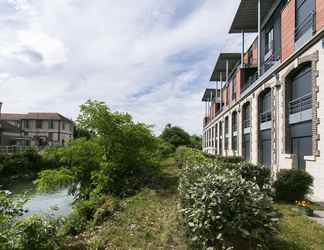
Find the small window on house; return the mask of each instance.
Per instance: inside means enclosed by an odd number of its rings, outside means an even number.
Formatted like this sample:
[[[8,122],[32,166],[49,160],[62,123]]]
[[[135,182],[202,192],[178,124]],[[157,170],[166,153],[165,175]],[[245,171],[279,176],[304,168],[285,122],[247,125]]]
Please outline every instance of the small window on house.
[[[29,127],[29,120],[23,120],[23,127],[26,129],[30,128]]]
[[[41,129],[42,127],[42,120],[36,120],[36,127],[37,129]]]
[[[50,129],[54,129],[54,121],[53,120],[49,120],[48,123],[48,128]]]
[[[62,129],[65,130],[65,122],[63,120],[62,125]]]

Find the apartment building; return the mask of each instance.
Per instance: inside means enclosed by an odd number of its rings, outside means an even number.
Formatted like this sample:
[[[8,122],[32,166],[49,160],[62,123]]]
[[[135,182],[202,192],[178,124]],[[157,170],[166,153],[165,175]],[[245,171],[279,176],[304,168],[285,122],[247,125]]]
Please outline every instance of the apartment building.
[[[57,113],[37,113],[19,114],[1,113],[1,119],[18,128],[23,132],[25,136],[31,138],[30,144],[33,146],[47,146],[62,145],[66,144],[69,140],[73,139],[73,135],[74,125],[73,121]]]
[[[237,53],[221,53],[217,60],[211,79],[215,87],[206,89],[202,99],[206,106],[205,115],[203,123],[203,150],[209,154],[232,155],[239,155],[255,163],[259,163],[271,169],[274,176],[281,169],[298,168],[309,172],[314,178],[313,200],[324,200],[324,140],[320,135],[324,135],[324,88],[324,57],[324,0],[241,0],[240,4],[232,23],[229,33],[242,33],[242,50]],[[245,33],[256,33],[256,39],[249,47],[245,48],[244,37]]]

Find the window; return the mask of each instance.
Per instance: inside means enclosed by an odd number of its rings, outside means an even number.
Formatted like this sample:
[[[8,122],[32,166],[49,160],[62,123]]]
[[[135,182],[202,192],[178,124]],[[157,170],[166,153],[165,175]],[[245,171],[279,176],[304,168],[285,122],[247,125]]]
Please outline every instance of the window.
[[[65,123],[66,122],[62,121],[62,129],[65,130]]]
[[[238,124],[237,119],[237,113],[235,110],[232,114],[232,150],[235,151],[237,150],[237,122]]]
[[[53,141],[53,134],[54,133],[50,132],[48,134],[49,141]]]
[[[315,0],[297,0],[296,3],[296,20],[295,24],[296,26],[295,35],[295,39],[296,41],[303,36],[308,33],[311,35],[312,32],[309,33],[310,30],[311,32],[314,25],[315,5]]]
[[[23,120],[23,127],[26,129],[30,128],[29,127],[29,120]]]
[[[236,81],[236,75],[235,75],[232,82],[232,100],[236,100],[236,93],[237,87],[236,84],[237,86]]]
[[[54,121],[53,120],[49,120],[48,123],[48,128],[50,129],[54,129]]]
[[[228,115],[225,119],[225,134],[227,135],[229,131],[229,120]]]
[[[250,109],[250,104],[249,102],[247,103],[243,106],[243,127],[245,128],[249,128],[251,125],[251,119],[250,121],[251,117],[250,112],[251,112]]]
[[[36,128],[38,129],[42,129],[42,120],[36,120]]]
[[[269,28],[271,29],[267,32],[266,31],[265,40],[265,51],[266,57],[265,59],[271,55],[272,55],[273,48],[274,42],[274,32],[273,28]]]
[[[286,146],[288,153],[294,154],[297,158],[295,162],[297,168],[301,169],[305,169],[305,165],[306,165],[304,157],[309,156],[313,154],[312,119],[312,76],[311,65],[307,64],[294,73],[293,77],[290,79],[290,83],[288,86],[288,90],[289,94],[288,97],[289,107],[288,105],[290,115],[288,121],[288,138]],[[301,115],[303,114],[309,114],[307,115]]]

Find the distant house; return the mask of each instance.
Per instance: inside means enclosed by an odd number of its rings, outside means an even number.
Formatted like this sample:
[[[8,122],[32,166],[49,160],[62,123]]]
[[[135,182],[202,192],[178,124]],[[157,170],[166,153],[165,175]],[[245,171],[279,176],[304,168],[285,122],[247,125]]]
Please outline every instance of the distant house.
[[[22,114],[2,113],[1,116],[1,120],[6,122],[17,128],[21,131],[23,131],[24,135],[30,137],[32,146],[43,146],[64,145],[73,138],[74,122],[71,120],[58,113],[34,113]]]
[[[19,128],[13,125],[6,121],[2,120],[0,122],[0,146],[26,146],[30,145],[30,142],[31,138],[26,135],[24,131],[23,131]]]

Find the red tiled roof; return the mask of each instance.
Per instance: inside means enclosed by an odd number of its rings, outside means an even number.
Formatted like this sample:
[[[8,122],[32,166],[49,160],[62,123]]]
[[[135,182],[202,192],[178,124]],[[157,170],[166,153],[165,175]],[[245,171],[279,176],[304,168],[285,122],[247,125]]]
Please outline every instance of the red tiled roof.
[[[73,122],[73,121],[69,119],[58,113],[42,113],[30,112],[32,113],[22,114],[3,113],[1,115],[1,119],[4,120],[20,120],[24,119],[33,120],[65,120],[69,122]]]

